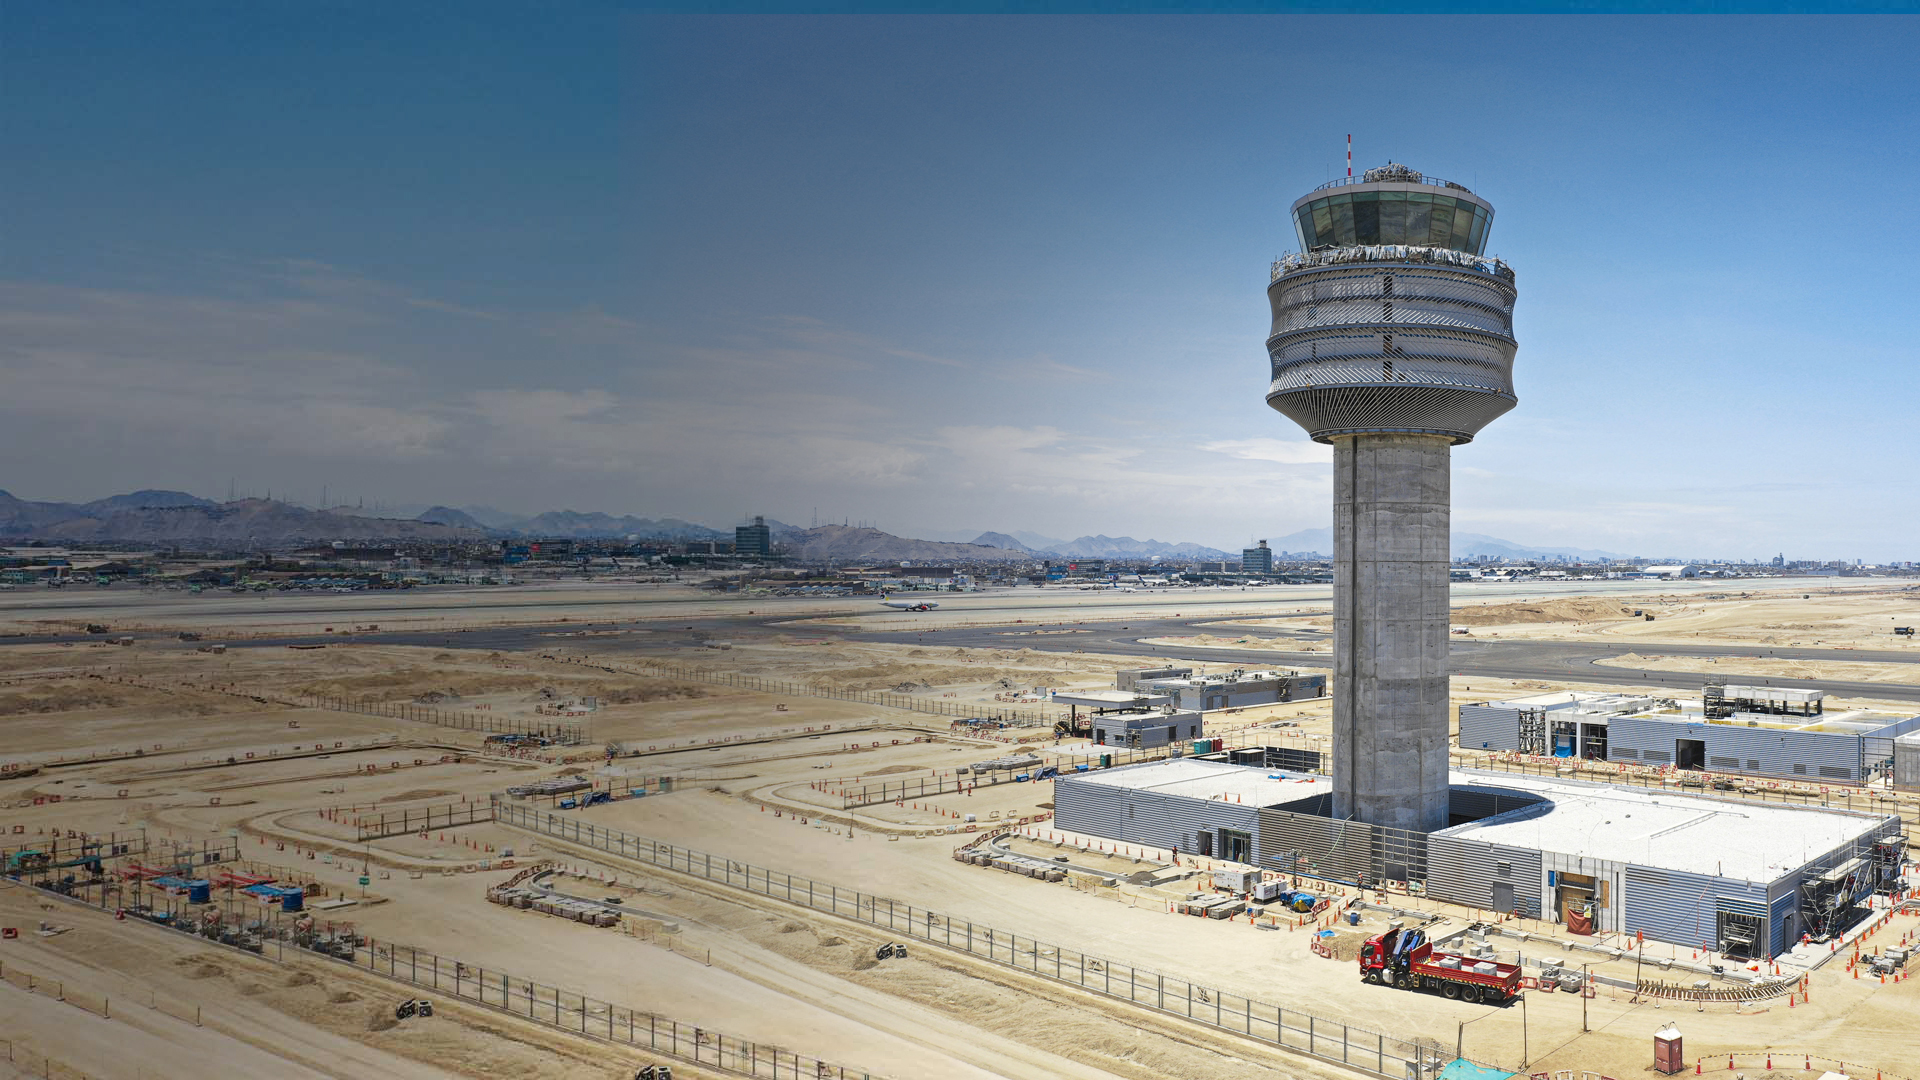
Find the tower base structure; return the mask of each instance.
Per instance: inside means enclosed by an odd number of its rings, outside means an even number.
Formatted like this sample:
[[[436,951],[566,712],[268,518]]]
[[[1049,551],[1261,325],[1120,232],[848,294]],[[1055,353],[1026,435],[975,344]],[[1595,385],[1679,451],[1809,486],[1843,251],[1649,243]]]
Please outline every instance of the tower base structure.
[[[1334,437],[1334,606],[1333,817],[1408,831],[1433,832],[1449,826],[1449,696],[1450,436],[1392,433]]]

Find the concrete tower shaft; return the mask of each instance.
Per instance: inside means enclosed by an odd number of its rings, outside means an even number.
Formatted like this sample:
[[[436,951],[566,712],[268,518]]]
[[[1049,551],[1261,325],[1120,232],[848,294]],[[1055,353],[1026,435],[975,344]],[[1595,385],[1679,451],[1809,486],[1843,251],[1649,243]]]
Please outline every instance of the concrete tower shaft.
[[[1449,756],[1448,666],[1450,499],[1450,441],[1444,436],[1393,433],[1342,436],[1334,440],[1334,637],[1333,796],[1336,816],[1402,829],[1430,832],[1448,826]]]
[[[1273,320],[1267,347],[1273,370],[1267,402],[1335,451],[1334,538],[1335,553],[1334,814],[1407,830],[1433,831],[1449,825],[1448,594],[1450,551],[1450,452],[1516,404],[1512,383],[1514,274],[1503,262],[1482,256],[1490,230],[1493,206],[1464,188],[1393,164],[1354,181],[1337,181],[1296,202],[1293,217],[1305,251],[1274,263],[1268,291]]]

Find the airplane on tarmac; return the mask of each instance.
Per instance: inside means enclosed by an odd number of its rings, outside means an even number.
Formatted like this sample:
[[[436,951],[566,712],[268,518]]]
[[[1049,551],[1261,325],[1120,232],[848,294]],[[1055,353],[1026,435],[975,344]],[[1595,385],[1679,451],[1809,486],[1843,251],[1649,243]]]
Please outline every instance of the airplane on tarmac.
[[[911,611],[931,611],[939,606],[937,602],[922,600],[902,600],[888,599],[882,601],[882,606],[896,610]]]

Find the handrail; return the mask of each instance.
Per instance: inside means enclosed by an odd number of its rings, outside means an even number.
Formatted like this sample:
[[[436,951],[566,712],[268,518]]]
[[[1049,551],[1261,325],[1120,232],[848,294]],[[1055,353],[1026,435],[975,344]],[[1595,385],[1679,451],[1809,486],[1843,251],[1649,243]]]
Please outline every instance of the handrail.
[[[1496,257],[1476,255],[1448,248],[1405,245],[1358,245],[1330,250],[1289,254],[1272,263],[1270,283],[1292,272],[1316,267],[1365,262],[1390,262],[1443,264],[1487,274],[1511,283],[1515,280],[1513,269]]]
[[[1381,177],[1369,180],[1366,173],[1359,176],[1350,176],[1333,179],[1312,189],[1313,193],[1338,187],[1370,183],[1411,183],[1445,188],[1473,195],[1472,190],[1455,182],[1416,173]]]

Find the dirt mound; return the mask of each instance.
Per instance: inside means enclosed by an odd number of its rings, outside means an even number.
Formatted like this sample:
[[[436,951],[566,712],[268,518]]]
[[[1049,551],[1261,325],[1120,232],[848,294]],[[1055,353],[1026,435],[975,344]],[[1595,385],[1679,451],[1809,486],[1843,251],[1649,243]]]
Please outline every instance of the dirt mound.
[[[416,789],[381,798],[378,802],[385,803],[401,802],[454,796],[455,792],[438,789]]]
[[[595,686],[596,694],[603,705],[619,705],[662,701],[705,698],[711,693],[707,688],[696,684],[666,681],[650,681],[642,684],[605,688]]]
[[[1624,606],[1618,601],[1587,597],[1575,597],[1545,601],[1493,604],[1455,609],[1451,615],[1451,623],[1462,626],[1488,626],[1542,623],[1611,621],[1632,618],[1633,608]]]
[[[123,704],[123,697],[89,686],[70,687],[51,687],[35,691],[24,691],[0,695],[0,716],[38,714],[99,708],[112,708]]]

